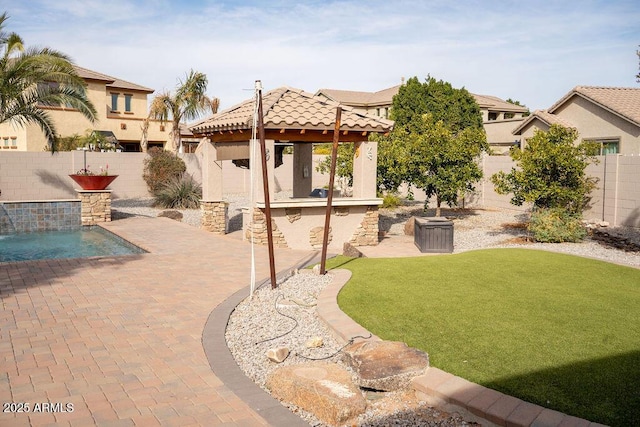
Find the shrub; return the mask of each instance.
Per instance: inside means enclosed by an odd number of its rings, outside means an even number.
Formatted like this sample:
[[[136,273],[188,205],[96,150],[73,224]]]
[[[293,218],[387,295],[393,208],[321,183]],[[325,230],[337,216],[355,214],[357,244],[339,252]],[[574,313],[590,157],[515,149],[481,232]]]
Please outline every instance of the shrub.
[[[154,147],[148,151],[148,157],[145,158],[144,165],[143,177],[151,194],[155,196],[164,186],[174,179],[180,178],[186,170],[186,166],[183,160],[178,157],[173,153],[160,148]]]
[[[186,209],[194,209],[199,208],[202,195],[202,190],[200,185],[195,181],[191,175],[187,174],[183,174],[178,177],[174,177],[159,188],[155,195],[155,205],[163,208]]]
[[[549,208],[547,209],[536,209],[532,214],[529,229],[534,239],[539,242],[550,243],[573,242],[578,242],[583,240],[587,234],[585,227],[583,225],[579,216],[571,213],[568,210],[560,208]]]
[[[400,206],[402,203],[400,197],[395,193],[390,192],[384,194],[382,207],[385,208],[394,208]]]

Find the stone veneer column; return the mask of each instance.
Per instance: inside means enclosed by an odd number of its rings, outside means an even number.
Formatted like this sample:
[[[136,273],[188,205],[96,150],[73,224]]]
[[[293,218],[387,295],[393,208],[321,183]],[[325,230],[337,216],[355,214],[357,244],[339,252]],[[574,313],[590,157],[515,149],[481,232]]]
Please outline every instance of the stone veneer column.
[[[368,206],[363,220],[359,227],[357,228],[349,242],[352,246],[374,246],[378,244],[379,240],[378,236],[379,232],[379,211],[378,206]]]
[[[253,231],[253,239],[254,243],[262,245],[268,245],[268,238],[266,220],[266,216],[262,209],[258,208],[254,208],[252,221]],[[289,248],[283,234],[278,228],[272,217],[272,234],[274,246],[282,248]],[[246,228],[245,235],[246,240],[251,241],[251,224]]]
[[[228,202],[224,201],[206,201],[202,200],[201,205],[202,216],[201,223],[201,228],[213,233],[222,235],[227,233]]]
[[[81,222],[82,226],[90,226],[102,222],[111,222],[111,190],[77,190],[81,203]]]

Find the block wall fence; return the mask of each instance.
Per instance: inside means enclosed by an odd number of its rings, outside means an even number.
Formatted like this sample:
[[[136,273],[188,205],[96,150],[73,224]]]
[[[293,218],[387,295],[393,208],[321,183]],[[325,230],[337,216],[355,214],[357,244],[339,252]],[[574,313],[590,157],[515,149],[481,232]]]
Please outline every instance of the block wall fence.
[[[77,198],[75,183],[68,176],[84,167],[84,153],[80,151],[52,153],[44,152],[0,152],[0,201],[25,201],[70,199]],[[640,156],[607,155],[598,157],[600,163],[588,166],[588,174],[599,179],[596,190],[592,193],[591,205],[584,215],[588,219],[608,221],[612,225],[622,225],[640,227]],[[142,176],[144,153],[87,152],[87,166],[95,172],[108,165],[110,173],[120,175],[110,186],[114,200],[126,198],[146,198],[151,197]],[[509,156],[486,156],[481,160],[484,173],[484,179],[476,185],[476,193],[466,198],[465,207],[501,208],[523,210],[510,204],[509,197],[496,194],[489,179],[491,175],[501,170],[508,171],[515,165]],[[223,190],[225,194],[248,194],[250,190],[250,171],[236,167],[231,161],[223,161]],[[290,192],[293,187],[293,155],[285,155],[283,165],[275,169],[275,192],[285,191]],[[187,170],[197,181],[201,182],[202,170],[201,160],[197,154],[180,154],[187,166]],[[328,184],[328,176],[315,172],[315,166],[325,156],[314,156],[313,187],[320,188]],[[414,191],[416,198],[420,199],[421,191]]]

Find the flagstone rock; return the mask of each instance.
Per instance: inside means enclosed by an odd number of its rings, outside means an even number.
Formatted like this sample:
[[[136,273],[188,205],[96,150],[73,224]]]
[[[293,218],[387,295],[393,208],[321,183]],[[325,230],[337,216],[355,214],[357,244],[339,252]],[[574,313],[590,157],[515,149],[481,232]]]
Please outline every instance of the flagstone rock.
[[[307,348],[318,348],[323,346],[324,344],[322,337],[316,336],[311,338],[305,344]]]
[[[353,383],[351,375],[346,369],[336,364],[322,363],[308,363],[281,367],[271,373],[266,382],[266,386],[275,397],[281,400],[297,406],[313,414],[321,421],[330,425],[342,425],[355,418],[366,410],[366,400],[357,386]]]
[[[409,347],[404,342],[380,341],[361,341],[344,348],[343,361],[357,373],[357,382],[359,386],[376,390],[389,391],[399,390],[407,387],[412,378],[424,374],[429,366],[428,354],[416,349]]]
[[[278,363],[282,363],[288,356],[290,352],[289,348],[284,347],[279,348],[267,350],[266,354],[267,358],[273,362]]]

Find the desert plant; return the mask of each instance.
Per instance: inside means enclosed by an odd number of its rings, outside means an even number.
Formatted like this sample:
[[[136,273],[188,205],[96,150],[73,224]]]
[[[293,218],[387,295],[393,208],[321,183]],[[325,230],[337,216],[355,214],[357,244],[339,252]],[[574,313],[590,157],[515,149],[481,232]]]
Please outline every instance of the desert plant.
[[[143,177],[151,194],[155,196],[161,189],[173,179],[178,178],[186,171],[186,166],[183,160],[173,153],[160,148],[154,147],[148,151],[148,157],[145,158],[144,165]]]
[[[402,202],[398,194],[394,192],[389,192],[384,194],[382,207],[385,208],[395,208],[402,205]]]
[[[155,195],[155,205],[163,208],[186,209],[194,209],[199,208],[202,195],[202,190],[200,184],[198,184],[190,174],[183,174],[178,177],[174,177],[159,188]]]
[[[582,241],[586,237],[587,233],[585,228],[581,221],[579,214],[571,213],[567,209],[559,208],[539,208],[532,211],[529,227],[529,231],[534,239],[539,242],[549,243],[576,242]]]

